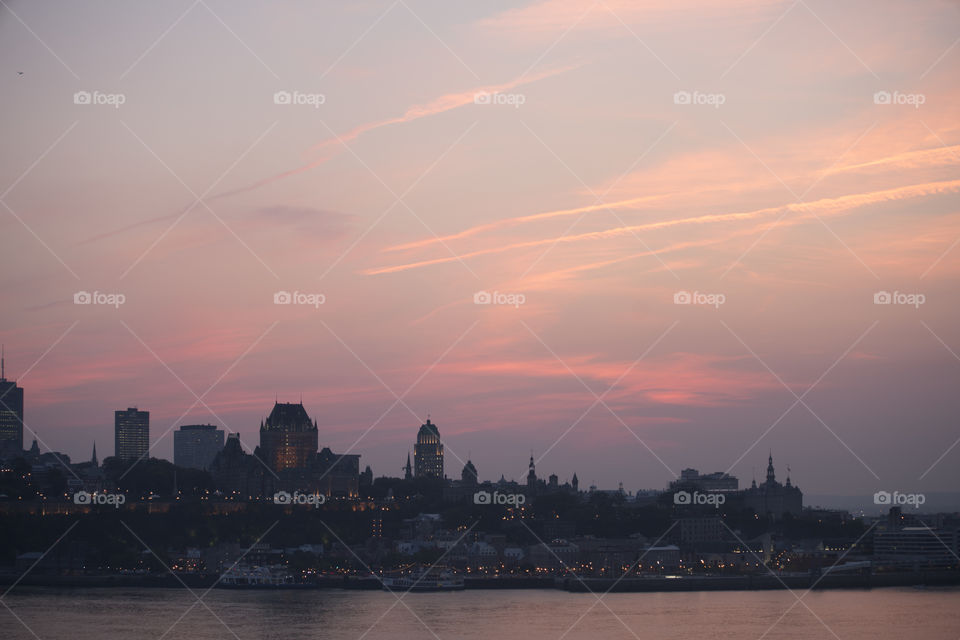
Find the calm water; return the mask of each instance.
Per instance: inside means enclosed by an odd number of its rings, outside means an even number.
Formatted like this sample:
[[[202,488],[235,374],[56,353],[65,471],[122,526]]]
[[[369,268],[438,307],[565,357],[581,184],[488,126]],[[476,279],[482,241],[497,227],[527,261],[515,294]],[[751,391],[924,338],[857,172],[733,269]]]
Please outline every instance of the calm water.
[[[609,594],[588,613],[595,596],[551,591],[477,591],[454,593],[408,594],[399,605],[393,595],[383,592],[306,591],[300,592],[234,591],[213,590],[203,601],[212,611],[199,604],[187,613],[195,598],[185,590],[137,589],[90,589],[79,592],[18,587],[2,601],[41,639],[56,638],[110,640],[152,638],[201,640],[219,638],[302,640],[323,638],[412,640],[425,638],[546,640],[596,638],[704,638],[731,638],[757,640],[769,630],[765,638],[798,640],[832,638],[846,640],[913,637],[924,640],[960,638],[960,589],[894,589],[812,592],[784,616],[796,598],[788,591],[750,592]],[[0,637],[19,640],[35,638],[7,609],[0,606]]]

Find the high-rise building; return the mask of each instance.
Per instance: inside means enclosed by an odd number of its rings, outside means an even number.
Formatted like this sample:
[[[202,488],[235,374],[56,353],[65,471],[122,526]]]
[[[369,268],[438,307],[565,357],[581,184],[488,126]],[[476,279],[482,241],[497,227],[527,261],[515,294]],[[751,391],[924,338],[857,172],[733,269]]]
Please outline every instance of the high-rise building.
[[[149,456],[149,411],[139,411],[139,410],[135,407],[115,411],[115,443],[114,456],[124,460],[134,460]]]
[[[0,451],[9,450],[17,455],[21,455],[23,450],[23,442],[24,390],[13,381],[8,381],[5,377],[5,358],[0,347]]]
[[[315,421],[311,421],[302,403],[276,403],[265,422],[261,422],[260,433],[260,448],[263,461],[276,471],[306,467],[309,460],[318,453],[318,428]]]
[[[183,425],[174,434],[174,464],[183,467],[208,470],[216,455],[224,448],[224,431],[213,425]]]
[[[436,425],[432,423],[429,418],[420,428],[414,450],[415,477],[427,477],[444,478],[443,445]]]

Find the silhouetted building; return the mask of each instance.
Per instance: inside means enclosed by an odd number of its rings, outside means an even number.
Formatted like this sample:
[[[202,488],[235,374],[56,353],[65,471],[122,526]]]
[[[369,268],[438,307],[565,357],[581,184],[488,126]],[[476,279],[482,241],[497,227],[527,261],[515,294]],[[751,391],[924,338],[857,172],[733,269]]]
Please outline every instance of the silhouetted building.
[[[238,433],[228,434],[223,448],[216,456],[210,468],[217,490],[245,499],[270,495],[274,490],[274,474],[267,469],[265,463],[255,455],[248,454],[243,450]]]
[[[531,496],[536,495],[537,483],[537,478],[535,468],[535,463],[532,453],[529,462],[527,478],[526,479],[527,492]]]
[[[372,486],[373,482],[373,473],[371,468],[368,464],[365,469],[359,476],[359,487],[368,487]]]
[[[178,466],[205,470],[209,469],[215,457],[224,446],[224,431],[219,429],[214,425],[183,425],[174,434],[174,464]]]
[[[23,450],[24,390],[13,381],[5,379],[5,357],[0,353],[0,455],[8,454],[21,455]]]
[[[420,428],[414,450],[415,477],[427,477],[444,478],[443,445],[436,425],[432,423],[429,418]]]
[[[739,482],[737,478],[721,471],[708,474],[701,474],[695,469],[689,468],[681,471],[681,475],[678,479],[671,482],[670,489],[672,491],[685,487],[695,488],[703,491],[714,492],[724,492],[737,491],[739,488]]]
[[[753,480],[751,488],[744,490],[741,494],[744,506],[753,510],[760,515],[766,515],[779,518],[786,514],[800,516],[802,512],[802,493],[800,489],[792,485],[788,474],[784,485],[776,481],[774,468],[771,453],[768,459],[768,464],[765,482],[759,486]]]
[[[115,410],[115,445],[114,456],[124,460],[134,460],[149,456],[149,411],[140,411],[135,407],[124,410]]]
[[[263,459],[274,471],[296,468],[306,467],[308,458],[318,451],[318,429],[315,421],[311,421],[302,403],[276,403],[265,422],[261,422],[260,433],[260,448]]]
[[[474,486],[478,484],[478,476],[477,469],[469,458],[466,464],[465,464],[461,474],[461,482],[465,485]]]
[[[317,452],[318,430],[316,422],[310,419],[302,404],[276,403],[270,415],[260,428],[260,444],[251,456],[243,451],[238,437],[231,435],[211,466],[211,472],[218,490],[245,498],[270,497],[277,491],[308,493],[320,492],[327,496],[355,498],[359,493],[359,454],[335,454],[328,447]]]
[[[409,450],[406,464],[404,468],[404,480],[410,480],[413,478],[413,474],[410,455]]]
[[[325,447],[316,455],[315,460],[311,461],[310,469],[312,473],[307,485],[308,489],[316,490],[328,496],[356,498],[359,494],[360,454],[335,454],[330,449]]]

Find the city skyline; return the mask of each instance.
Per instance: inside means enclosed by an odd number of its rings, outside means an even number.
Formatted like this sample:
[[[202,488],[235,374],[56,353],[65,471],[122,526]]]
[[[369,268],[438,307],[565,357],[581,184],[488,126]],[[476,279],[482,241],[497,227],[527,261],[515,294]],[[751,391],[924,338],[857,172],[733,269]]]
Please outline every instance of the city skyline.
[[[123,1],[0,0],[0,309],[0,599],[10,639],[79,636],[109,640],[220,637],[570,640],[592,638],[957,638],[960,619],[960,160],[960,0],[581,0]]]
[[[122,415],[127,416],[133,413],[145,416],[146,436],[137,437],[136,447],[139,454],[131,455],[132,459],[158,458],[174,462],[176,449],[174,444],[177,434],[184,434],[183,429],[211,429],[223,434],[218,428],[223,428],[228,435],[239,436],[243,450],[249,454],[253,454],[254,450],[262,444],[264,424],[269,424],[272,413],[265,413],[266,419],[261,418],[259,428],[245,439],[242,432],[226,425],[192,424],[189,419],[185,418],[165,431],[162,437],[170,441],[170,455],[159,453],[162,449],[159,442],[150,436],[149,421],[150,411],[144,411],[135,406],[127,409],[114,411],[114,424],[111,429],[112,439],[116,442],[119,436],[118,425]],[[523,482],[528,470],[529,466],[524,462],[523,472],[513,475],[501,470],[506,467],[496,465],[502,463],[503,455],[489,460],[484,460],[480,467],[487,467],[489,462],[497,471],[490,474],[489,478],[480,473],[480,479],[494,480],[501,475],[511,482]],[[469,454],[462,460],[456,456],[453,460],[457,468],[452,471],[444,468],[443,449],[448,446],[445,437],[439,437],[438,441],[440,452],[439,468],[442,472],[442,477],[452,479],[459,478],[462,468],[471,462]],[[662,487],[666,487],[682,480],[685,473],[697,470],[690,467],[688,463],[682,462],[684,468],[678,468],[676,474],[667,477],[666,481],[660,484],[654,484],[645,486],[633,485],[628,486],[626,490],[632,493],[634,489],[639,490],[658,490]],[[416,460],[415,451],[424,433],[431,435],[430,431],[424,432],[430,425],[436,434],[437,427],[428,416],[419,429],[419,434],[415,434],[414,429],[410,427],[410,435],[408,447],[402,452],[411,456],[409,460]],[[750,478],[756,487],[756,480],[763,477],[763,469],[755,464],[751,464],[749,476],[734,472],[733,467],[723,470],[714,470],[711,475],[719,474],[737,479],[742,478]],[[396,473],[388,462],[382,469],[374,467],[374,475],[388,477],[403,477],[403,466]],[[82,460],[86,459],[82,453],[75,455],[44,442],[39,450],[67,454],[71,460]],[[277,393],[274,399],[274,413],[281,407],[303,407],[302,392],[297,402],[281,402]],[[616,486],[623,488],[625,482],[621,479],[607,485],[602,484],[591,478],[583,486],[595,486],[600,489],[609,489]],[[821,497],[830,496],[852,498],[849,488],[837,488],[833,491],[820,492]],[[314,425],[312,438],[314,445],[311,449],[315,453],[323,447],[317,444],[317,439],[324,436],[322,428]],[[29,449],[28,441],[38,442],[36,435],[28,426],[24,432],[24,449]],[[578,474],[576,468],[561,470],[570,475],[560,478],[564,482],[568,482]],[[702,465],[704,469],[718,467],[715,463],[703,458],[698,458],[704,461]],[[413,468],[413,477],[424,475],[433,475]],[[363,458],[365,452],[353,449],[345,453],[358,454]],[[368,459],[361,463],[361,467],[374,466]],[[953,495],[947,500],[952,500],[957,497],[951,490],[942,493]],[[96,438],[89,442],[95,449]],[[113,456],[118,456],[115,443]],[[535,462],[532,449],[530,461]],[[329,442],[320,441],[323,446],[327,446]],[[527,454],[521,451],[521,458]],[[580,476],[590,476],[581,472]],[[145,447],[148,455],[143,454]],[[15,384],[17,380],[9,380]],[[218,450],[223,448],[222,442]],[[360,441],[355,439],[354,444]],[[400,448],[404,447],[401,442]],[[821,479],[825,476],[820,474]],[[772,457],[772,448],[770,453]]]
[[[132,405],[149,407],[157,454],[172,460],[172,431],[182,424],[212,423],[251,440],[271,398],[302,399],[318,419],[322,438],[334,451],[361,450],[366,464],[393,473],[410,425],[442,415],[447,465],[484,458],[482,473],[522,477],[532,448],[547,468],[576,470],[584,485],[654,487],[689,466],[751,477],[766,450],[785,451],[808,492],[950,491],[959,485],[960,306],[956,301],[960,132],[956,120],[956,7],[938,3],[862,5],[699,3],[690,15],[668,5],[618,2],[585,7],[563,0],[509,6],[379,6],[284,8],[211,6],[123,9],[106,20],[65,2],[52,11],[14,2],[0,29],[6,54],[0,64],[9,114],[1,126],[10,151],[0,161],[3,320],[7,373],[27,391],[26,424],[54,448],[85,459],[92,441],[111,440],[109,412]]]

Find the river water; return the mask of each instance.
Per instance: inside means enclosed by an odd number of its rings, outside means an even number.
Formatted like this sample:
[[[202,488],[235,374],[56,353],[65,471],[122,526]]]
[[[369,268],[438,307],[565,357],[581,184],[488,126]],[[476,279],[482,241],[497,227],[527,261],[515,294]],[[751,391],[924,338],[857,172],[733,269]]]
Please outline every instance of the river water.
[[[690,639],[841,639],[916,638],[920,640],[957,639],[960,635],[960,589],[929,589],[895,588],[867,590],[709,592],[608,594],[599,602],[594,595],[545,590],[475,590],[462,592],[407,594],[400,600],[387,592],[323,590],[291,591],[196,591],[192,594],[184,589],[94,589],[74,590],[16,587],[0,603],[0,638],[11,639],[124,640],[128,639],[199,640],[222,638],[237,640],[368,639],[414,640],[423,638],[548,640],[597,638]]]

